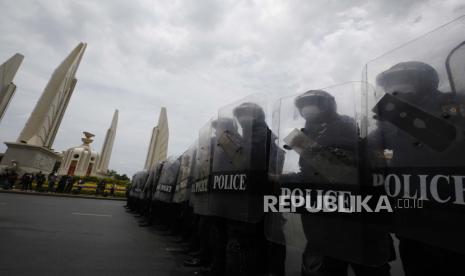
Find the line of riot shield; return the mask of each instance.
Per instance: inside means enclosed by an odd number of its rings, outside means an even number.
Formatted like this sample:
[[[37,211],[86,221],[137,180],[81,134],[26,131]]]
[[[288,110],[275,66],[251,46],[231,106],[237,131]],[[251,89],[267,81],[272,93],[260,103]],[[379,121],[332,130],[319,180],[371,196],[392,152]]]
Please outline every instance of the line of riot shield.
[[[285,97],[277,101],[273,108],[273,131],[277,136],[276,146],[285,152],[284,159],[277,154],[270,162],[270,179],[279,192],[264,200],[264,208],[268,215],[265,221],[265,232],[268,239],[273,242],[286,245],[290,253],[301,255],[287,261],[288,271],[303,269],[307,270],[312,262],[325,256],[346,263],[377,267],[386,265],[391,255],[391,239],[386,226],[373,223],[366,213],[376,207],[376,202],[367,202],[367,210],[363,210],[356,202],[366,197],[375,200],[379,198],[378,194],[369,187],[361,172],[364,162],[362,153],[364,146],[360,139],[361,111],[361,82],[350,82],[319,90],[310,90],[301,94]],[[282,170],[271,169],[281,167],[282,162]]]
[[[181,159],[179,174],[175,190],[175,193],[173,197],[173,203],[180,203],[185,202],[189,200],[191,184],[192,184],[192,174],[191,174],[195,158],[196,150],[196,146],[193,145],[187,150],[182,154]]]
[[[196,156],[193,168],[193,181],[191,188],[189,203],[192,207],[195,214],[209,216],[210,214],[208,206],[209,204],[209,189],[211,169],[212,150],[212,146],[215,142],[215,138],[212,131],[212,122],[210,119],[199,131],[199,133]]]
[[[267,158],[267,147],[271,133],[266,122],[266,104],[264,95],[256,94],[245,98],[235,103],[225,106],[219,110],[217,119],[212,123],[217,139],[214,149],[212,169],[212,181],[210,187],[211,196],[209,202],[209,208],[212,215],[237,221],[255,223],[260,221],[263,217],[263,197],[266,187]]]
[[[180,158],[170,157],[165,161],[161,173],[154,195],[155,200],[167,203],[172,203],[173,197],[175,191],[176,183],[180,166]]]
[[[400,247],[414,251],[418,255],[430,248],[434,255],[448,251],[465,256],[465,203],[464,199],[465,181],[465,63],[465,16],[454,21],[366,64],[364,74],[367,87],[374,86],[376,90],[368,89],[365,93],[368,100],[366,106],[368,149],[374,165],[370,168],[374,185],[382,186],[394,202],[393,230],[401,243]]]

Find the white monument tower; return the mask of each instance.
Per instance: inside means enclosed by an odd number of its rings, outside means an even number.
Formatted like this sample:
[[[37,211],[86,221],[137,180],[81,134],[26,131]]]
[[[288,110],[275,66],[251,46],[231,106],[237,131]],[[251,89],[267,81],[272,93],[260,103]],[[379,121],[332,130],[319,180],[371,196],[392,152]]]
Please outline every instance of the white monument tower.
[[[16,86],[13,82],[14,77],[16,74],[23,60],[24,56],[18,53],[9,59],[4,63],[0,65],[0,121],[1,121],[6,110],[16,90]]]
[[[159,162],[165,160],[167,156],[168,146],[169,133],[167,115],[166,108],[162,107],[159,116],[158,125],[153,128],[152,134],[150,142],[146,160],[144,168],[145,170],[149,170]]]
[[[19,137],[17,142],[23,142],[31,145],[42,146],[50,149],[55,139],[59,127],[77,81],[75,75],[86,47],[86,43],[80,43],[67,57],[54,72],[52,76],[23,129]]]
[[[97,172],[100,174],[106,174],[108,171],[108,167],[112,151],[115,138],[118,120],[118,110],[115,110],[112,121],[110,127],[107,131],[105,138],[99,158],[97,166]]]
[[[16,161],[21,171],[32,172],[42,171],[45,172],[51,172],[60,156],[52,150],[53,143],[77,81],[75,75],[83,55],[86,48],[86,43],[79,43],[75,49],[70,53],[54,72],[22,131],[16,143],[10,142],[5,143],[8,148],[2,160],[1,165],[6,166],[10,165],[11,161]]]

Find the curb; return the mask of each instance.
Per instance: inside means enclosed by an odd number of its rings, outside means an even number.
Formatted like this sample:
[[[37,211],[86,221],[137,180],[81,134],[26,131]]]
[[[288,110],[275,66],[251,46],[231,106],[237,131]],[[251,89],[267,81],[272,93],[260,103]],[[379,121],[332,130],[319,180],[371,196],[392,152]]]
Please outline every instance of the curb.
[[[126,198],[122,198],[102,197],[91,196],[79,195],[64,194],[58,193],[59,194],[51,193],[53,194],[48,193],[30,192],[14,190],[4,190],[0,189],[0,193],[22,194],[29,195],[45,196],[56,197],[80,198],[89,199],[105,200],[122,201],[126,201]]]

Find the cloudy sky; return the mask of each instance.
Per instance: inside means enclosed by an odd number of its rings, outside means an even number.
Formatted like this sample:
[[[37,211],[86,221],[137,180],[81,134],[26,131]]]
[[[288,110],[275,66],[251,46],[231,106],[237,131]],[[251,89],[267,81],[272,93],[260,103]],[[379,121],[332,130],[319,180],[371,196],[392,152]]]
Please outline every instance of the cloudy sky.
[[[78,82],[53,147],[60,151],[80,144],[81,131],[89,131],[97,135],[93,147],[99,151],[115,108],[120,110],[119,124],[110,167],[121,173],[132,174],[143,167],[152,127],[156,124],[161,106],[167,107],[170,130],[169,154],[180,154],[194,141],[199,129],[221,106],[253,93],[264,93],[271,99],[351,80],[359,80],[365,62],[400,44],[451,20],[465,13],[465,5],[462,0],[400,1],[387,0],[381,1],[316,1],[112,1],[0,1],[0,62],[19,52],[26,56],[15,79],[18,89],[0,126],[0,141],[15,141],[53,71],[67,54],[81,41],[89,43],[77,74]],[[7,148],[2,143],[0,152]]]

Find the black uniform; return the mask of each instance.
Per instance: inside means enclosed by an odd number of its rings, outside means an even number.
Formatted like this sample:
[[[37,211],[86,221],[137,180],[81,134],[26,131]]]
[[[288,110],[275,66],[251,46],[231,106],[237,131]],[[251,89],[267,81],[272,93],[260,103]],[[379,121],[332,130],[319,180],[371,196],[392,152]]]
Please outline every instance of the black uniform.
[[[36,189],[39,193],[40,192],[42,191],[42,187],[45,181],[45,177],[43,173],[42,175],[42,172],[39,172],[36,176],[36,181],[37,185]]]
[[[57,178],[55,174],[53,172],[48,175],[48,192],[55,192],[55,186],[56,178]]]
[[[56,191],[56,192],[61,193],[63,193],[65,189],[67,180],[67,176],[63,175],[63,177],[62,175],[58,183],[58,185]]]
[[[32,181],[33,179],[31,174],[27,173],[24,173],[21,179],[22,187],[22,189],[27,191],[32,189]]]
[[[262,217],[255,222],[241,222],[228,219],[227,234],[228,237],[226,259],[227,259],[226,271],[228,275],[253,275],[267,273],[271,273],[275,275],[284,275],[285,247],[273,243],[266,240],[264,230],[264,216],[262,208],[262,201],[263,195],[271,193],[271,189],[267,177],[271,155],[277,154],[277,150],[271,146],[274,139],[271,131],[266,124],[264,111],[259,105],[252,103],[243,103],[234,109],[234,115],[238,120],[242,127],[242,144],[245,148],[244,151],[249,153],[249,165],[247,169],[252,172],[251,177],[248,182],[251,187],[251,194],[249,195],[249,211],[253,218],[258,214]],[[244,122],[240,119],[242,115],[252,115],[253,120]],[[272,159],[277,160],[273,155]],[[256,210],[252,208],[261,209]]]
[[[399,250],[406,276],[429,275],[462,275],[465,258],[462,245],[457,244],[457,234],[463,227],[463,213],[435,206],[437,207],[415,210],[397,210],[394,230],[400,241]],[[377,80],[379,85],[399,99],[425,111],[431,115],[457,127],[461,131],[465,125],[465,98],[461,95],[457,95],[453,93],[444,93],[437,90],[438,84],[438,76],[434,68],[427,64],[419,62],[404,62],[396,65],[379,75]],[[462,134],[444,150],[436,150],[415,137],[408,130],[403,130],[386,121],[381,116],[377,131],[383,148],[393,150],[393,156],[389,163],[389,168],[411,170],[425,168],[442,169],[441,173],[445,173],[452,168],[463,167],[463,157],[465,146],[465,141]],[[393,91],[390,86],[395,86],[402,78],[402,82],[411,83],[413,88],[409,91]],[[451,249],[462,247],[462,253]],[[412,170],[411,174],[419,174]]]
[[[385,229],[370,225],[363,225],[359,222],[343,216],[331,216],[323,214],[302,214],[301,219],[304,233],[307,239],[307,244],[303,254],[302,269],[302,275],[347,275],[349,264],[357,275],[389,275],[390,266],[386,263],[375,266],[370,266],[363,264],[350,262],[341,258],[351,252],[358,254],[362,253],[375,255],[384,254],[388,251],[391,241],[388,233]],[[344,167],[351,168],[356,171],[357,167],[359,146],[357,125],[353,118],[347,116],[339,115],[336,110],[336,104],[333,96],[325,91],[317,90],[311,90],[296,98],[295,103],[304,119],[306,115],[302,114],[302,108],[308,105],[317,106],[319,111],[316,116],[307,118],[305,126],[301,131],[314,142],[314,146],[305,150],[299,157],[300,172],[283,176],[285,182],[291,182],[304,183],[309,188],[317,188],[313,186],[318,184],[320,189],[338,191],[338,186],[330,185],[330,181],[326,177],[328,172],[323,173],[315,167],[321,156],[335,155],[339,152],[344,152]],[[344,179],[342,181],[346,180],[355,185],[360,185],[358,177],[354,179]],[[338,183],[345,186],[346,182]]]

